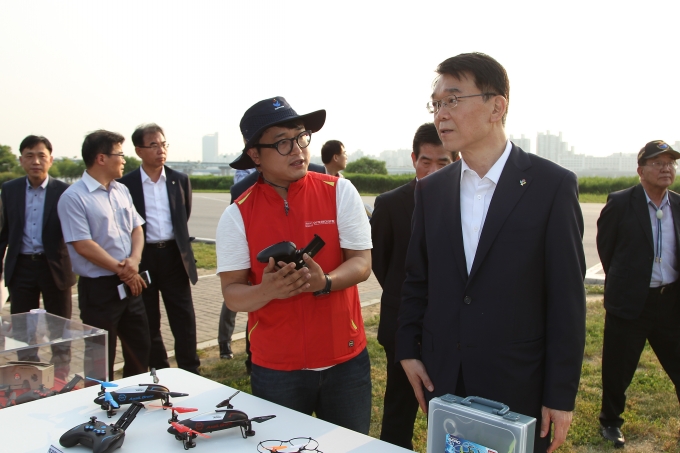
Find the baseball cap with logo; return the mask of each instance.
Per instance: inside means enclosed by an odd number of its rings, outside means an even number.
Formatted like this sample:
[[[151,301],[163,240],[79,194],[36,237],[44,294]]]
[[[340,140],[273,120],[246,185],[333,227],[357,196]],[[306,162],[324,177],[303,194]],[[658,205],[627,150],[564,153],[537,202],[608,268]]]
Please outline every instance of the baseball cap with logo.
[[[637,157],[638,165],[643,165],[646,160],[657,156],[661,154],[667,153],[674,159],[680,159],[680,153],[672,149],[668,144],[661,140],[656,140],[648,143],[639,152]]]
[[[305,128],[315,133],[321,129],[325,122],[326,114],[326,110],[320,110],[304,115],[298,115],[283,97],[276,97],[260,101],[248,109],[244,114],[241,120],[240,125],[241,132],[246,143],[241,155],[229,164],[232,168],[244,170],[254,168],[255,164],[246,152],[255,145],[264,131],[270,127],[289,122],[289,121],[298,119],[304,123]]]

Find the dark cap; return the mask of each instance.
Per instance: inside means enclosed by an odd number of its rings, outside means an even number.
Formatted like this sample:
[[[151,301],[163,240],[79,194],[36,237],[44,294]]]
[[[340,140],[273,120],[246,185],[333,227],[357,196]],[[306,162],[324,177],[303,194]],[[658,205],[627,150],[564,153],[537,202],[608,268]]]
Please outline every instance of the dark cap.
[[[656,140],[648,143],[642,148],[638,154],[637,159],[638,165],[643,165],[646,160],[657,156],[661,154],[667,153],[674,159],[680,159],[680,153],[672,149],[668,144],[661,140]]]
[[[254,168],[255,164],[250,157],[246,154],[247,150],[253,147],[259,139],[263,132],[268,128],[297,119],[304,123],[305,128],[315,133],[321,129],[325,122],[326,114],[326,110],[320,110],[304,115],[298,115],[283,97],[275,97],[258,102],[247,110],[244,114],[241,120],[240,125],[241,132],[246,143],[241,155],[230,164],[231,168],[244,170]]]

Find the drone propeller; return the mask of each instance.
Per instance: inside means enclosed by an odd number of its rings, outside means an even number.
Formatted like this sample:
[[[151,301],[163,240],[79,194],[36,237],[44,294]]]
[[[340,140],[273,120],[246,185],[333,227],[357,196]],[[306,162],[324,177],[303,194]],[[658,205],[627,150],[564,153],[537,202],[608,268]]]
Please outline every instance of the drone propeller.
[[[169,409],[176,412],[180,413],[193,412],[199,410],[196,408],[191,408],[172,406],[162,405],[149,405],[150,407],[163,408],[164,410]]]
[[[110,393],[105,393],[104,395],[105,401],[107,401],[114,409],[118,409],[120,407],[118,403],[114,400]]]
[[[229,409],[233,409],[233,405],[231,405],[230,400],[240,393],[240,391],[236,391],[235,393],[225,400],[216,405],[217,408],[220,408],[225,406]]]
[[[206,438],[210,438],[211,437],[205,434],[194,430],[190,428],[189,427],[176,422],[172,422],[171,424],[178,432],[183,433],[196,434]]]
[[[261,423],[267,421],[276,417],[276,415],[270,415],[266,416],[263,416],[251,418],[246,421],[249,421],[259,423]]]
[[[94,378],[86,377],[86,379],[97,382],[98,383],[104,388],[111,388],[118,387],[118,384],[113,383],[99,380]]]

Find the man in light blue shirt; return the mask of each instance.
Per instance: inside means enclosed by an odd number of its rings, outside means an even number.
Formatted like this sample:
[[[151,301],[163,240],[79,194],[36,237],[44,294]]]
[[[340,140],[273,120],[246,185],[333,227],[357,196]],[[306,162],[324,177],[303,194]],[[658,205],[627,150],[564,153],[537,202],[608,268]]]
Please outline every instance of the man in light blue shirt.
[[[61,197],[58,208],[64,235],[75,272],[81,276],[78,283],[79,304],[82,322],[109,331],[108,356],[108,377],[112,379],[116,348],[116,337],[121,340],[125,365],[123,373],[124,377],[147,372],[150,344],[147,318],[141,294],[142,290],[146,285],[138,273],[144,241],[142,226],[144,222],[135,209],[128,188],[114,180],[122,176],[125,162],[122,151],[123,135],[99,129],[85,137],[82,149],[82,157],[87,169],[80,180],[71,186]],[[103,370],[95,358],[89,356],[88,366],[100,377]],[[125,282],[131,294],[121,300],[116,287]]]

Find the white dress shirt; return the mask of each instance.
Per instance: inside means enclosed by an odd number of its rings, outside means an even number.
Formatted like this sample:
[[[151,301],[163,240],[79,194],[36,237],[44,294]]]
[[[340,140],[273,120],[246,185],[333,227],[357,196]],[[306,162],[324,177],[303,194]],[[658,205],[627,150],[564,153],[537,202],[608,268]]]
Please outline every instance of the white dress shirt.
[[[146,243],[154,243],[175,239],[166,184],[166,174],[163,166],[161,176],[155,184],[140,166],[145,205],[146,239]]]
[[[507,141],[504,152],[482,179],[477,173],[468,166],[462,157],[460,189],[460,210],[464,248],[468,275],[471,270],[481,234],[491,201],[503,169],[509,156],[512,146],[511,142]]]

